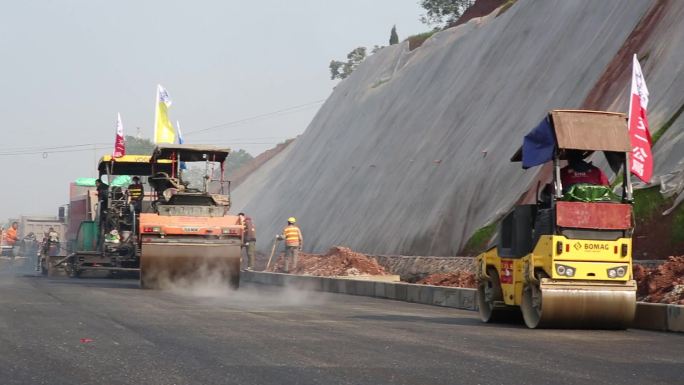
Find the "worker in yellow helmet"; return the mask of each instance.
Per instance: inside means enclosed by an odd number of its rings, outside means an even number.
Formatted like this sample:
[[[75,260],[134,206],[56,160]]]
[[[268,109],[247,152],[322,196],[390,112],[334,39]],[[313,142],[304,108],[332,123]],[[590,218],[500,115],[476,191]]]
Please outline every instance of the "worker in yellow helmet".
[[[284,229],[281,238],[285,240],[286,251],[285,256],[285,272],[290,273],[289,264],[290,259],[292,259],[293,270],[297,268],[298,253],[301,249],[303,244],[303,237],[300,229],[296,224],[296,218],[290,217],[287,221],[287,225]]]

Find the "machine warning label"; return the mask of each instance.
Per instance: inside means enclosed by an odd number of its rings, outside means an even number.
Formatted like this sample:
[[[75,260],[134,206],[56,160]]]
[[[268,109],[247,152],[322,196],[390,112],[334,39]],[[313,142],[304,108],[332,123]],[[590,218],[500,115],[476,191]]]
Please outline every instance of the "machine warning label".
[[[500,283],[505,284],[509,284],[513,283],[513,261],[508,261],[502,260],[501,262]]]
[[[590,252],[594,252],[609,251],[610,249],[609,245],[605,243],[593,242],[576,242],[573,247],[578,251]]]

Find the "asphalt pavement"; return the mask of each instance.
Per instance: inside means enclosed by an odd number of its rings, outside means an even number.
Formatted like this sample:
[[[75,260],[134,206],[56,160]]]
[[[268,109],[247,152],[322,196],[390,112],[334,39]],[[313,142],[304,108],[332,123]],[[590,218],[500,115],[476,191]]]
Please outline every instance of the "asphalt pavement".
[[[684,335],[643,331],[551,330],[529,330],[521,325],[482,325],[474,312],[377,299],[244,284],[238,292],[209,284],[163,291],[141,290],[134,279],[54,278],[0,273],[0,384],[134,384],[138,385],[205,384],[650,384],[684,384]]]

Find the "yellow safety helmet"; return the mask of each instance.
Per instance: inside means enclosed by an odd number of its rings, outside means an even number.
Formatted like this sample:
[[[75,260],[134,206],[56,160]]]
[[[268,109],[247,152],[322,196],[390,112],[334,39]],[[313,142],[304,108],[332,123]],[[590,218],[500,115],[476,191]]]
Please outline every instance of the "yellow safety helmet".
[[[296,223],[296,218],[294,217],[289,217],[287,221],[290,223]]]

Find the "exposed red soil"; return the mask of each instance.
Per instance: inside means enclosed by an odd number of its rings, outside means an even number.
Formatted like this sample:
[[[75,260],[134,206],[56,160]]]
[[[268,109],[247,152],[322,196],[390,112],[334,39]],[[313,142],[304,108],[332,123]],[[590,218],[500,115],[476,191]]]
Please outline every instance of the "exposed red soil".
[[[637,296],[640,301],[659,303],[667,303],[684,305],[684,256],[669,257],[667,262],[655,268],[650,269],[637,265],[634,266],[634,276],[638,285]]]
[[[462,16],[451,25],[447,26],[450,28],[467,22],[474,18],[486,16],[495,10],[506,2],[506,0],[478,0],[462,14]]]
[[[416,282],[418,284],[455,287],[470,288],[477,288],[477,281],[475,276],[472,272],[460,271],[459,272],[445,273],[438,273],[430,275]]]
[[[637,294],[638,300],[647,302],[677,304],[684,305],[684,256],[669,257],[667,262],[655,268],[649,268],[634,264],[634,278],[637,282],[638,288]],[[430,275],[416,282],[418,284],[456,287],[473,288],[477,288],[477,281],[474,274],[466,271],[460,271],[449,273],[438,273]]]
[[[361,253],[355,252],[348,248],[339,246],[334,246],[324,255],[317,254],[299,253],[298,267],[290,272],[294,274],[321,276],[347,276],[370,275],[388,275],[384,268],[378,264],[376,259]],[[282,253],[269,271],[284,272],[284,256]]]
[[[642,18],[623,44],[600,78],[589,93],[582,105],[582,109],[604,110],[621,95],[626,95],[626,87],[630,84],[631,66],[625,63],[631,63],[632,55],[636,52],[643,52],[650,40],[659,22],[674,4],[674,0],[655,1],[650,9]],[[642,65],[648,67],[647,58],[641,58]]]

